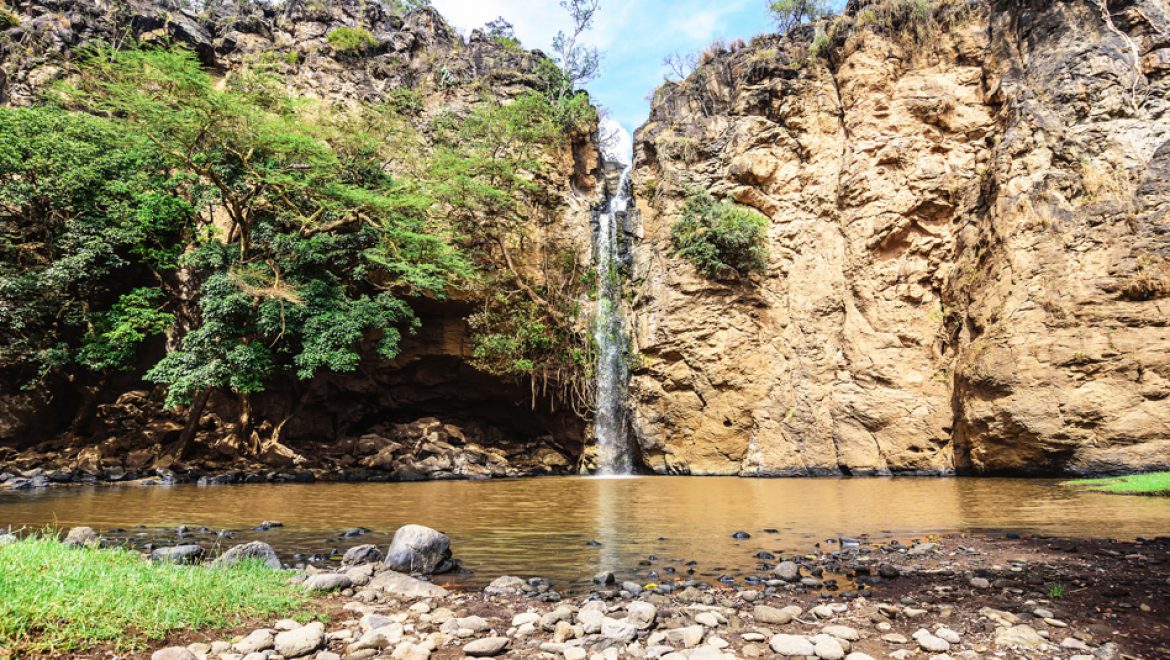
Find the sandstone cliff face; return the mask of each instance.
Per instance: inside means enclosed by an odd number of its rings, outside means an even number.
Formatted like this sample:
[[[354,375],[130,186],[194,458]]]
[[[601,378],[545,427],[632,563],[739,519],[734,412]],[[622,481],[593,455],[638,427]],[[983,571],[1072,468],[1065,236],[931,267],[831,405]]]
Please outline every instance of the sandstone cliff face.
[[[810,53],[811,30],[716,53],[686,81],[659,90],[649,122],[637,134],[634,178],[644,234],[635,254],[633,321],[639,364],[630,383],[634,427],[646,465],[658,472],[761,475],[819,473],[1104,471],[1170,465],[1170,117],[1166,115],[1170,65],[1170,8],[1164,0],[1111,0],[1106,10],[1089,0],[941,2],[929,19],[891,12],[892,2],[852,1],[819,53]],[[752,280],[710,282],[668,249],[686,186],[698,186],[756,209],[770,217],[768,273]]]
[[[488,100],[513,98],[546,85],[537,72],[544,55],[507,47],[477,32],[463,39],[430,7],[397,16],[382,3],[357,0],[322,2],[295,0],[274,7],[262,2],[226,3],[214,12],[194,13],[169,0],[101,1],[41,0],[10,3],[16,23],[0,31],[0,104],[33,104],[47,85],[70,76],[71,61],[88,46],[100,43],[182,44],[193,49],[213,75],[260,64],[279,76],[291,95],[312,97],[340,104],[394,102],[405,91],[420,105],[409,114],[422,142],[428,141],[428,126],[442,114],[461,116]],[[270,428],[293,408],[298,411],[284,435],[303,455],[270,456],[277,465],[320,463],[321,453],[339,453],[338,470],[357,463],[344,457],[357,437],[429,416],[482,431],[483,442],[518,451],[524,464],[553,452],[559,456],[538,462],[566,470],[584,443],[585,422],[559,401],[534,391],[529,384],[479,373],[468,364],[472,345],[465,319],[490,292],[461,291],[447,301],[411,301],[423,322],[419,335],[404,341],[402,354],[391,363],[371,355],[354,374],[330,374],[306,383],[275,384],[255,402],[258,417]],[[143,470],[184,425],[180,414],[162,409],[160,393],[136,373],[91,385],[84,377],[24,393],[16,379],[0,375],[0,459],[14,456],[5,446],[21,449],[46,441],[21,468],[52,460],[62,469],[83,465],[89,472]],[[554,153],[543,154],[544,166],[535,183],[543,192],[542,201],[517,236],[515,267],[533,287],[542,284],[547,263],[568,253],[583,265],[591,260],[591,208],[599,202],[600,156],[593,133],[583,132]],[[247,467],[220,439],[231,435],[234,401],[216,395],[200,425],[199,445],[222,453],[220,467]],[[375,43],[364,52],[348,54],[331,48],[326,35],[340,26],[367,29]],[[80,404],[88,389],[100,389],[88,410]]]

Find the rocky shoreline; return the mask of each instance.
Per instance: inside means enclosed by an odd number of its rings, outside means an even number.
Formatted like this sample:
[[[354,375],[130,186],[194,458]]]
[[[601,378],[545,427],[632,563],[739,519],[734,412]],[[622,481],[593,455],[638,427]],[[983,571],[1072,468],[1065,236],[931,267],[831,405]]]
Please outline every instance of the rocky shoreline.
[[[501,576],[479,591],[460,591],[439,586],[444,577],[433,573],[454,568],[447,536],[423,526],[401,527],[386,553],[370,544],[351,547],[337,568],[303,567],[294,577],[333,611],[329,621],[302,625],[287,619],[226,633],[184,633],[164,642],[164,648],[141,656],[162,660],[275,660],[299,657],[319,659],[387,657],[413,659],[501,656],[582,660],[588,658],[721,658],[804,657],[828,659],[1025,657],[1088,660],[1165,657],[1170,651],[1170,538],[1113,541],[979,535],[882,542],[841,539],[805,555],[762,558],[758,573],[732,580],[669,576],[648,584],[643,567],[595,576],[592,588],[575,592],[538,578]],[[217,560],[218,564],[252,556],[280,565],[267,544],[253,542],[231,549]],[[165,561],[194,561],[202,554],[188,547],[154,549],[152,559]],[[71,533],[68,543],[93,543],[97,534],[85,528]]]

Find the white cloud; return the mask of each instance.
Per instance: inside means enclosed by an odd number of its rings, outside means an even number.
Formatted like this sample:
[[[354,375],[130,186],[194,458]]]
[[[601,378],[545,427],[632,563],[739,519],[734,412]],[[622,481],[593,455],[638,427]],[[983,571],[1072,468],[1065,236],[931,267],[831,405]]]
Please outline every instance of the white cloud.
[[[604,154],[607,160],[615,160],[626,164],[630,163],[632,159],[633,143],[631,134],[617,121],[609,117],[602,119],[601,132],[606,144],[603,144]]]

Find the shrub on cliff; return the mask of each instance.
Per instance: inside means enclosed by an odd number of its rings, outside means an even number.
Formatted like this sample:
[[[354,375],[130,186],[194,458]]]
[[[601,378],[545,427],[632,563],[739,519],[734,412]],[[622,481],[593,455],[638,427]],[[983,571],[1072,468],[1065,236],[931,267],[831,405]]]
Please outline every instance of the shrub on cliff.
[[[764,272],[768,254],[766,244],[767,218],[755,210],[726,201],[718,203],[707,191],[690,191],[687,196],[681,218],[671,226],[672,253],[686,258],[708,278],[719,279]]]
[[[339,27],[329,32],[326,36],[326,40],[337,52],[345,54],[357,54],[373,46],[377,43],[370,31],[361,28]]]

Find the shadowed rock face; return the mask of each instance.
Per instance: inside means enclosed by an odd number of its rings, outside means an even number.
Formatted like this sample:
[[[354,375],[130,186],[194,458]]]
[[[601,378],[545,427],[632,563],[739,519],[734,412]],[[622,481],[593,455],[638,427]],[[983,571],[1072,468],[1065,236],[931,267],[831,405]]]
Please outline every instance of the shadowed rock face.
[[[831,35],[828,56],[809,56],[810,30],[785,39],[766,36],[735,52],[718,52],[687,81],[661,90],[636,141],[635,181],[644,237],[635,252],[637,295],[631,309],[641,365],[630,383],[634,424],[646,463],[661,472],[744,474],[1105,471],[1157,467],[1170,463],[1170,200],[1170,121],[1165,114],[1170,54],[1170,11],[1162,0],[1110,1],[1111,23],[1090,2],[980,2],[964,10],[949,2],[927,23],[884,19],[881,2],[855,1]],[[679,216],[685,185],[698,185],[770,216],[768,272],[752,280],[708,281],[669,251],[670,226]]]

